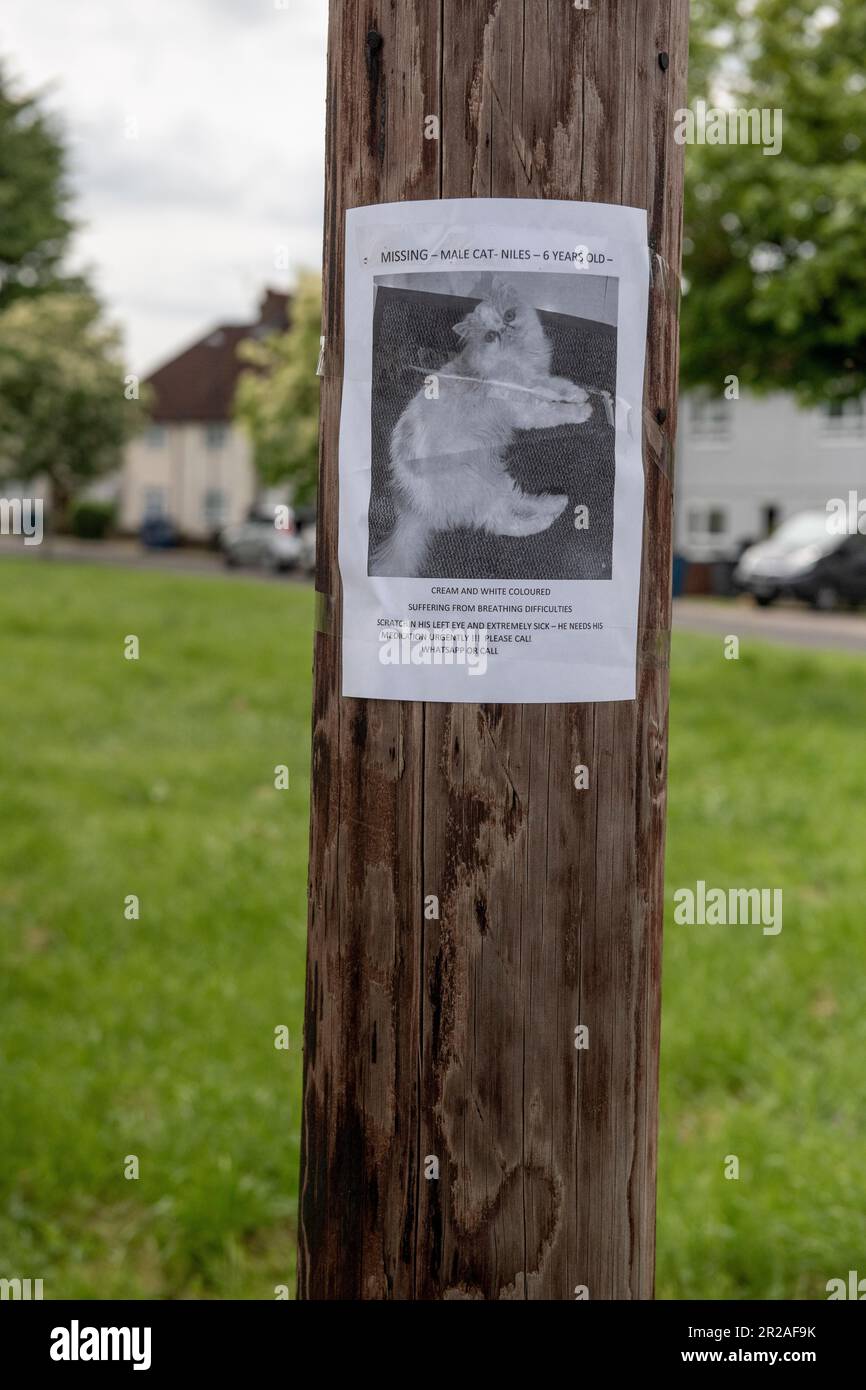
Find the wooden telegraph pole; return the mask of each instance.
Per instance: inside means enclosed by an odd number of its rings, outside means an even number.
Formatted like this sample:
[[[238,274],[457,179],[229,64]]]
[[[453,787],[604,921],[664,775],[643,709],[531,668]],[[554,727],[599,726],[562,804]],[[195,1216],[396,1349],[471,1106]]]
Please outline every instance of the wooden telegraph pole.
[[[653,1294],[659,1016],[670,611],[672,481],[667,463],[675,430],[683,151],[674,141],[674,111],[685,104],[688,0],[364,0],[331,0],[329,61],[317,635],[315,657],[309,941],[300,1214],[299,1297],[309,1299],[575,1298],[644,1300]],[[347,699],[340,697],[341,594],[337,557],[338,435],[343,367],[344,210],[371,203],[469,196],[589,200],[647,208],[653,258],[644,407],[645,505],[637,700],[593,705],[457,705]],[[590,791],[575,791],[576,765],[589,768]],[[439,919],[424,916],[429,895],[439,898]],[[576,1046],[576,1028],[587,1029],[588,1048]]]

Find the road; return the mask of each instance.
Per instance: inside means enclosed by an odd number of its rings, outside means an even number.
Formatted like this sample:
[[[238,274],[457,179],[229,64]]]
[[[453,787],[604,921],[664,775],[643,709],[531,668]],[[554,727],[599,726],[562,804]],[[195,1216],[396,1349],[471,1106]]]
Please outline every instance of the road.
[[[696,598],[683,598],[673,601],[673,621],[675,629],[743,638],[750,637],[764,641],[796,646],[866,652],[866,614],[849,612],[817,612],[805,606],[782,604],[763,609],[758,607],[749,599],[725,600],[708,600]]]
[[[226,566],[219,552],[202,548],[175,548],[147,550],[134,540],[114,539],[98,542],[89,542],[66,536],[45,539],[40,546],[27,546],[16,538],[3,538],[0,548],[0,557],[31,558],[33,562],[44,563],[59,561],[66,563],[87,563],[126,568],[230,579],[247,579],[271,582],[312,583],[312,577],[300,571],[277,574],[265,567],[236,569]]]

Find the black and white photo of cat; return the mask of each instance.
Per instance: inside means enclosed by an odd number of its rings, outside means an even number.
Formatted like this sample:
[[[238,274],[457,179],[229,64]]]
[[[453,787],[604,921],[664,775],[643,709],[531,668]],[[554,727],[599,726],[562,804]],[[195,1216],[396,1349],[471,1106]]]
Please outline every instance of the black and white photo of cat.
[[[386,276],[377,282],[373,340],[372,445],[369,574],[405,577],[518,579],[607,579],[611,572],[615,462],[612,408],[616,387],[616,280],[610,277],[517,272],[506,277],[462,272]]]

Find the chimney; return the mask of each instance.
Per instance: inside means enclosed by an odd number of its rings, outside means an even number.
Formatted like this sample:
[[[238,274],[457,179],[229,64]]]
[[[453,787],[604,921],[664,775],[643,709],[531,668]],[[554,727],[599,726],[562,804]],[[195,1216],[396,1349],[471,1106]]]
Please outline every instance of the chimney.
[[[282,332],[288,327],[288,314],[289,296],[285,293],[266,288],[260,302],[259,311],[259,326],[270,330]]]

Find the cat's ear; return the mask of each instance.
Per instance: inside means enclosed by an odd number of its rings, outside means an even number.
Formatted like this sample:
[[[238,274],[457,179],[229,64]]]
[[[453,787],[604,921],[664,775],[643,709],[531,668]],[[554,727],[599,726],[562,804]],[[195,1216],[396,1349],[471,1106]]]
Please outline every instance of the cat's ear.
[[[465,341],[470,334],[472,326],[469,315],[453,326],[453,331],[461,342]]]
[[[494,282],[494,292],[498,301],[512,305],[520,302],[521,297],[511,281],[505,275],[496,275]]]

